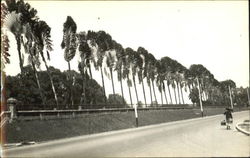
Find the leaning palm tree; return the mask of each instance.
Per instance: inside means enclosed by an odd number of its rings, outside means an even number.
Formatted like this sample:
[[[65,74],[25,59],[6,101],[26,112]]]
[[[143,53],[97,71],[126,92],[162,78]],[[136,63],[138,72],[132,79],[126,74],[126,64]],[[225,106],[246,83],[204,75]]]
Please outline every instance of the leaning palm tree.
[[[58,109],[59,107],[57,95],[54,84],[52,75],[51,74],[49,67],[45,58],[44,51],[43,51],[45,46],[46,49],[47,59],[50,60],[50,56],[49,52],[53,50],[52,47],[52,42],[50,38],[51,37],[50,34],[51,29],[47,24],[45,21],[39,21],[34,25],[33,30],[34,34],[36,43],[37,43],[39,53],[46,68],[48,76],[49,76],[50,81],[51,85],[55,100],[57,108]]]
[[[112,37],[104,31],[100,31],[96,33],[91,31],[88,32],[88,37],[87,37],[90,42],[92,46],[96,47],[96,57],[93,57],[97,59],[98,60],[93,59],[95,68],[98,70],[100,69],[102,79],[102,83],[104,92],[105,104],[107,104],[106,92],[105,91],[105,86],[103,74],[103,60],[105,56],[106,53],[105,52],[113,49]]]
[[[147,72],[147,57],[148,53],[147,50],[143,49],[145,48],[139,47],[137,50],[137,51],[139,54],[142,60],[142,64],[139,65],[139,69],[138,74],[139,83],[143,83],[142,84],[144,99],[146,107],[147,107],[146,95],[145,94],[145,89],[143,79],[147,76],[145,75]]]
[[[19,66],[21,71],[21,75],[23,72],[23,64],[24,60],[23,55],[21,52],[21,35],[23,32],[23,26],[21,24],[21,19],[20,21],[21,14],[18,14],[14,12],[13,12],[9,14],[8,14],[5,19],[4,22],[5,27],[12,33],[14,34],[16,41],[17,45],[17,49],[19,60]]]
[[[24,58],[22,53],[21,52],[21,39],[22,35],[24,32],[24,25],[36,20],[38,20],[38,19],[37,15],[36,17],[37,11],[28,4],[30,3],[26,3],[22,0],[6,0],[6,2],[8,13],[6,16],[5,24],[9,30],[15,37],[17,45],[17,49],[19,60],[19,64],[21,72],[22,73],[23,72],[23,68]]]
[[[142,76],[141,73],[142,75],[141,69],[142,71],[142,66],[143,62],[142,57],[141,59],[140,54],[135,51],[132,52],[133,59],[131,63],[132,73],[133,81],[136,94],[137,101],[137,105],[139,102],[137,88],[135,78],[136,80],[135,76],[137,75],[137,76]],[[142,79],[139,77],[138,77],[139,81],[139,83],[140,83]]]
[[[148,70],[148,75],[150,79],[152,84],[153,92],[156,104],[157,106],[158,104],[158,102],[156,96],[154,84],[156,73],[156,68],[155,63],[156,65],[156,60],[154,56],[150,53],[148,55],[149,64],[147,65],[149,65]]]
[[[130,101],[131,107],[133,104],[132,97],[130,88],[132,85],[131,79],[130,79],[129,75],[131,71],[130,64],[131,58],[130,60],[131,56],[127,50],[126,52],[126,48],[124,52],[125,54],[125,59],[123,63],[123,67],[122,76],[123,79],[127,79],[127,84],[129,92]]]
[[[108,53],[107,51],[105,57],[106,61],[105,59],[106,63],[107,68],[108,67],[111,78],[112,87],[113,93],[114,96],[115,94],[114,81],[113,76],[113,72],[115,65],[117,61],[116,56],[116,52],[113,51],[113,52],[108,51]],[[107,74],[106,68],[104,68],[105,72],[109,78],[108,72]]]
[[[129,67],[130,73],[131,71],[132,78],[134,85],[135,94],[136,94],[137,103],[139,102],[137,90],[135,79],[135,78],[137,71],[137,57],[135,53],[136,53],[133,49],[129,48],[126,48],[125,50],[128,56]]]
[[[78,50],[80,54],[81,60],[79,63],[78,67],[80,72],[81,72],[82,76],[82,93],[80,101],[80,105],[81,104],[86,101],[86,85],[88,77],[87,69],[90,69],[90,62],[91,54],[91,50],[88,44],[87,40],[87,36],[85,32],[79,32],[81,33],[77,34],[78,42]],[[92,97],[93,99],[95,98],[93,97]],[[91,74],[91,71],[90,72]],[[92,78],[92,75],[91,76]]]
[[[32,66],[35,77],[37,84],[39,92],[42,102],[44,109],[45,107],[45,96],[43,94],[39,78],[37,70],[37,68],[40,68],[40,66],[39,51],[38,43],[35,40],[34,29],[32,29],[31,24],[26,24],[25,27],[25,35],[26,41],[25,43],[22,37],[21,40],[21,44],[23,44],[25,51],[29,56],[28,55],[28,60],[31,65]],[[37,22],[35,22],[34,21],[33,26],[37,24],[34,24]]]
[[[123,80],[122,75],[124,65],[126,57],[125,55],[126,55],[124,50],[121,44],[120,44],[115,41],[113,41],[115,50],[116,51],[116,55],[118,60],[116,63],[115,69],[117,72],[118,81],[120,82],[122,97],[124,98],[123,86],[122,81]],[[125,106],[125,101],[123,98],[123,103]]]
[[[163,88],[164,72],[164,66],[163,68],[162,64],[160,60],[157,60],[156,65],[157,73],[156,80],[156,84],[158,88],[159,92],[160,90],[161,96],[161,102],[163,106],[163,94],[164,88]],[[166,93],[165,95],[166,102],[167,104]]]
[[[72,79],[71,71],[70,62],[74,57],[76,53],[77,44],[76,40],[76,32],[77,26],[75,22],[74,21],[71,16],[67,16],[67,18],[64,24],[63,25],[63,39],[61,45],[62,49],[64,49],[64,58],[65,60],[68,64],[68,70],[69,76],[68,76],[70,84],[69,89],[70,87],[70,100],[72,107],[74,103],[72,88],[71,86],[73,82]]]

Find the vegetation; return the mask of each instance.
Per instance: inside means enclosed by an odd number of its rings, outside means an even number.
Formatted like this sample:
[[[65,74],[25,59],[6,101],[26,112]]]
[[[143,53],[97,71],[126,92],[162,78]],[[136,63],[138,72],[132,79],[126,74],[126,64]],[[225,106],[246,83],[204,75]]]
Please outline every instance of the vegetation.
[[[103,93],[103,89],[94,79],[89,79],[89,75],[84,78],[88,78],[85,84],[90,85],[85,88],[86,98],[84,101],[85,104],[80,104],[81,93],[82,89],[82,75],[74,71],[67,71],[61,72],[60,70],[53,67],[49,67],[49,70],[54,80],[54,85],[58,95],[58,109],[77,108],[81,105],[83,109],[84,108],[91,108],[87,104],[95,104],[94,108],[103,108],[105,100]],[[16,98],[20,103],[19,109],[45,109],[42,105],[42,101],[39,94],[39,90],[37,87],[31,66],[27,66],[23,68],[22,80],[21,84],[19,84],[21,73],[16,76],[7,76],[6,83],[6,92],[7,98],[12,97]],[[53,92],[50,86],[50,82],[48,82],[48,73],[45,71],[39,71],[38,74],[40,77],[42,92],[46,100],[46,109],[52,109],[57,107],[56,103],[53,96]],[[71,104],[67,102],[70,99],[71,91],[66,91],[71,87],[74,98],[74,107],[71,106]],[[73,84],[66,78],[70,72],[74,77],[74,82]],[[118,103],[116,102],[112,102],[112,98],[109,103]],[[118,102],[122,98],[117,98]],[[94,99],[95,103],[92,103]]]
[[[6,124],[6,131],[9,133],[6,133],[6,143],[15,143],[23,141],[34,141],[39,142],[65,138],[103,132],[124,129],[131,128],[135,127],[135,123],[134,112],[130,111],[131,112],[111,113],[102,114],[104,113],[84,115],[70,119],[66,119],[61,118],[55,119],[49,119],[43,118],[47,121],[40,121],[39,118],[26,121],[25,120],[15,121],[10,124]],[[138,110],[139,122],[139,126],[144,126],[161,123],[182,120],[200,117],[199,109],[186,109],[184,110],[156,110],[142,111]],[[204,110],[204,114],[207,116],[221,114],[225,111],[225,107],[217,108],[210,108],[206,107]],[[240,111],[237,107],[234,111]]]
[[[17,53],[19,58],[19,65],[21,73],[13,77],[7,77],[7,97],[14,97],[24,104],[34,105],[31,109],[40,108],[73,108],[79,105],[102,105],[98,108],[108,107],[108,104],[115,103],[122,103],[125,107],[126,101],[124,98],[124,81],[126,81],[128,87],[131,105],[139,103],[138,88],[142,88],[145,106],[159,106],[165,104],[185,104],[183,91],[189,91],[189,97],[193,103],[198,103],[198,99],[197,88],[201,90],[202,101],[208,105],[221,105],[230,104],[230,95],[232,95],[233,103],[240,105],[247,104],[247,99],[246,89],[240,88],[236,88],[236,84],[232,80],[228,80],[220,82],[215,79],[213,74],[202,65],[191,65],[189,69],[177,61],[166,56],[160,59],[156,59],[153,54],[149,53],[145,48],[140,47],[136,50],[129,48],[123,48],[121,44],[114,40],[109,34],[104,31],[99,31],[95,32],[90,30],[82,31],[77,32],[77,24],[72,17],[68,16],[63,26],[62,39],[61,47],[64,51],[64,56],[65,60],[68,64],[68,71],[62,72],[56,68],[50,67],[47,63],[50,58],[50,53],[53,49],[50,33],[51,29],[46,22],[39,19],[36,10],[22,0],[6,0],[6,3],[1,3],[1,25],[15,36],[17,47],[17,52],[8,52],[9,42],[7,32],[1,28],[1,47],[1,63],[6,64],[10,64],[9,57],[13,53]],[[78,68],[80,73],[76,72],[78,70],[71,70],[70,63],[78,52],[81,59]],[[106,90],[104,79],[105,76],[111,80],[113,93],[107,100]],[[102,87],[99,86],[93,78],[92,73],[93,68],[101,73],[102,81]],[[122,94],[118,97],[114,84],[114,72],[116,71],[119,80]],[[25,55],[28,57],[30,66],[23,66]],[[132,100],[131,88],[134,88],[136,100]],[[156,95],[157,87],[162,99],[158,101]],[[42,63],[46,66],[46,71],[39,70]],[[144,82],[148,84],[149,92],[146,91]],[[146,97],[146,93],[150,93],[150,101]],[[171,95],[170,88],[174,92],[174,96]],[[21,48],[25,50],[25,54],[22,53]]]

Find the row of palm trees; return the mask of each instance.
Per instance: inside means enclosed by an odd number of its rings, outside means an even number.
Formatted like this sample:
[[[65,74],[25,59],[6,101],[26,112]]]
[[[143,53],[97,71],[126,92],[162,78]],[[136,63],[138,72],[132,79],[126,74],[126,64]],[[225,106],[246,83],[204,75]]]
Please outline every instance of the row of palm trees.
[[[72,17],[68,16],[64,24],[62,46],[65,52],[64,53],[65,60],[69,63],[69,71],[70,69],[70,62],[73,58],[78,50],[81,60],[79,64],[79,70],[85,77],[87,73],[92,79],[91,65],[95,66],[95,69],[100,71],[102,79],[102,85],[104,89],[104,94],[106,97],[104,77],[105,73],[107,77],[111,77],[111,82],[113,94],[115,94],[115,90],[113,74],[116,70],[118,79],[120,84],[122,95],[124,98],[123,81],[127,81],[128,91],[129,92],[130,104],[134,103],[132,99],[131,90],[132,86],[134,88],[136,101],[135,103],[139,103],[138,92],[137,93],[138,86],[136,79],[142,87],[144,99],[144,103],[146,106],[148,102],[145,93],[145,86],[144,81],[146,81],[149,87],[150,97],[150,102],[158,104],[158,101],[156,95],[155,85],[157,86],[161,96],[161,104],[164,104],[163,97],[163,92],[164,94],[166,104],[185,104],[183,93],[183,89],[191,91],[191,89],[197,88],[196,77],[200,80],[203,99],[208,99],[209,95],[211,96],[214,89],[219,89],[218,85],[219,83],[209,71],[203,65],[191,65],[190,69],[185,68],[182,64],[168,57],[164,57],[158,60],[143,47],[139,47],[136,51],[131,48],[123,48],[122,45],[117,42],[107,33],[103,31],[93,32],[95,31],[81,32],[77,33],[77,26]],[[174,88],[174,97],[171,96],[170,88]],[[235,88],[235,85],[231,86]],[[84,95],[84,88],[83,92]]]
[[[100,31],[96,32],[92,31],[82,32],[84,31],[77,32],[77,26],[72,17],[68,16],[63,26],[63,37],[61,46],[64,51],[64,58],[68,65],[69,72],[68,79],[74,85],[74,77],[71,73],[71,67],[70,63],[78,51],[81,59],[78,66],[82,76],[83,83],[81,103],[83,104],[86,99],[85,91],[87,78],[93,79],[91,66],[101,73],[104,96],[106,97],[104,74],[111,79],[112,91],[114,95],[116,93],[114,83],[114,72],[116,72],[120,85],[122,96],[124,99],[123,81],[127,82],[129,92],[130,104],[139,103],[138,92],[138,86],[142,87],[145,106],[149,103],[158,105],[155,84],[161,95],[161,104],[164,104],[164,99],[166,104],[185,104],[183,90],[191,92],[194,89],[198,87],[196,80],[198,77],[202,94],[204,100],[213,99],[216,93],[222,95],[220,82],[218,82],[210,72],[203,65],[193,65],[188,69],[178,62],[168,57],[164,57],[158,60],[144,48],[140,47],[136,50],[129,48],[123,48],[121,44],[114,40],[109,34],[104,31]],[[47,61],[50,60],[49,54],[52,50],[52,43],[50,33],[51,29],[46,22],[39,19],[36,10],[22,0],[7,0],[5,4],[1,2],[1,11],[2,9],[1,20],[4,22],[5,26],[15,37],[17,45],[17,51],[19,58],[19,64],[21,71],[21,75],[23,72],[23,66],[24,58],[21,52],[22,46],[28,56],[29,62],[32,66],[43,103],[45,105],[46,101],[43,95],[37,72],[41,64],[40,60],[41,58],[47,70],[57,107],[58,105],[56,89],[54,87],[53,79],[49,71]],[[146,97],[145,80],[149,88],[150,102]],[[71,93],[69,101],[72,106],[74,103],[72,89],[68,89]],[[133,102],[131,92],[133,86],[136,96],[136,102]],[[231,87],[235,87],[235,83],[230,81]],[[170,88],[174,90],[174,96],[171,95]],[[6,54],[9,55],[7,49]],[[136,80],[140,83],[137,84]],[[1,33],[1,38],[3,38]],[[47,59],[45,57],[47,54]]]

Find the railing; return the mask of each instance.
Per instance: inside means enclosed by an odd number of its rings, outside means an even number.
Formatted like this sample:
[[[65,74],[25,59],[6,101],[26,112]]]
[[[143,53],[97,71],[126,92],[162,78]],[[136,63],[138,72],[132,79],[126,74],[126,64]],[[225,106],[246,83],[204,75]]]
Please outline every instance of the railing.
[[[72,110],[32,110],[18,111],[17,114],[18,117],[25,116],[37,116],[54,115],[73,115],[82,114],[101,113],[106,113],[121,112],[125,112],[134,111],[134,108],[111,108],[107,109],[90,109]],[[142,108],[138,108],[138,111],[142,111],[157,110],[163,110],[176,109],[192,109],[195,107],[183,107],[178,106],[174,107],[152,107]],[[10,117],[10,111],[6,111],[1,113],[1,115],[4,114],[8,117]]]
[[[79,115],[90,114],[109,114],[117,112],[121,113],[122,112],[133,112],[134,110],[134,108],[109,108],[105,109],[81,109],[75,110],[77,109],[69,110],[33,110],[17,111],[17,116],[18,118],[27,119],[32,119],[37,118],[43,120],[41,119],[54,118],[69,118],[75,117]],[[157,110],[175,110],[188,109],[199,110],[199,107],[187,106],[167,106],[165,107],[155,107],[137,108],[137,109],[139,112]],[[1,113],[1,127],[7,122],[6,118],[10,118],[11,112],[9,111],[5,111]],[[209,108],[225,108],[222,106],[209,106],[211,107],[206,107]]]

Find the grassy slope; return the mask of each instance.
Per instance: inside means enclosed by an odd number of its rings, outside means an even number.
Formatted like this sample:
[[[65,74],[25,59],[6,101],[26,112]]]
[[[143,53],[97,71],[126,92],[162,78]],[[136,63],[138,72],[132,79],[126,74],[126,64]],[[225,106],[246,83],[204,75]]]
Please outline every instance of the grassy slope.
[[[40,120],[36,120],[24,121],[18,120],[10,124],[7,124],[5,128],[6,130],[6,143],[12,143],[24,141],[36,141],[36,142],[76,136],[97,133],[128,128],[134,128],[135,124],[134,112],[123,112],[121,113],[99,114],[87,114],[80,117],[69,119],[60,119]],[[201,116],[199,109],[186,109],[182,110],[166,110],[144,111],[145,112],[139,111],[139,125],[142,126],[160,123],[193,118]],[[224,108],[211,108],[204,110],[204,114],[208,116],[209,115],[221,114],[224,112]]]

